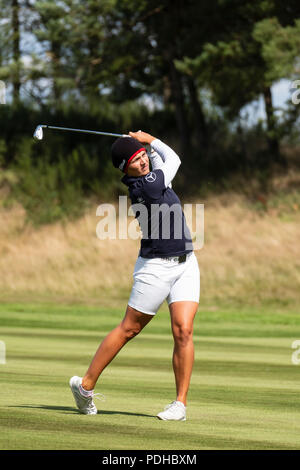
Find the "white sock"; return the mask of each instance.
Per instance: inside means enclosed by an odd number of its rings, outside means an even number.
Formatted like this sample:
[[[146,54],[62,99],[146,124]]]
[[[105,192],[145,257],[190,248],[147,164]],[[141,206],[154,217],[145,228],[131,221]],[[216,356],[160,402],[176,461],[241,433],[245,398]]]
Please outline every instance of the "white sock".
[[[176,403],[182,405],[185,409],[186,407],[183,402],[177,400]]]
[[[89,397],[93,396],[94,391],[92,390],[86,390],[82,387],[81,383],[79,386],[79,390],[81,394],[85,397]]]

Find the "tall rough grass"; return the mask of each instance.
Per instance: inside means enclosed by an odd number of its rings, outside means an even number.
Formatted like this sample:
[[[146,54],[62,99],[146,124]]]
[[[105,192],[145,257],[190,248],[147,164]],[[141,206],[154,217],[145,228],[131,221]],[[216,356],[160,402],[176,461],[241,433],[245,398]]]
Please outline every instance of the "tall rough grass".
[[[95,233],[99,219],[96,215],[97,204],[95,202],[80,219],[63,223],[59,222],[37,228],[24,224],[25,213],[21,206],[0,209],[1,222],[0,229],[0,293],[1,299],[63,299],[104,304],[122,300],[125,306],[131,288],[133,267],[139,250],[139,240],[100,240]],[[299,254],[300,214],[296,207],[287,213],[274,210],[274,205],[266,206],[262,211],[250,204],[245,197],[234,194],[227,194],[222,197],[208,197],[204,200],[193,201],[205,204],[205,214],[204,247],[196,252],[201,272],[201,301],[203,305],[232,304],[256,304],[265,302],[280,306],[298,303],[300,288],[300,259]]]

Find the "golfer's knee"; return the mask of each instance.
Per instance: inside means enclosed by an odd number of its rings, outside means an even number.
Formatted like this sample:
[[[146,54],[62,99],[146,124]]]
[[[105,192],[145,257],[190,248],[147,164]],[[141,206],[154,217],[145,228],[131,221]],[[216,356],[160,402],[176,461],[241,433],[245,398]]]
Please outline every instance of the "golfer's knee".
[[[175,343],[179,346],[184,347],[188,345],[193,339],[193,328],[191,327],[182,325],[177,327],[173,329],[173,335]]]
[[[121,326],[122,333],[127,342],[128,341],[129,341],[140,333],[141,329],[140,325],[130,325],[128,326],[121,323],[120,328]]]

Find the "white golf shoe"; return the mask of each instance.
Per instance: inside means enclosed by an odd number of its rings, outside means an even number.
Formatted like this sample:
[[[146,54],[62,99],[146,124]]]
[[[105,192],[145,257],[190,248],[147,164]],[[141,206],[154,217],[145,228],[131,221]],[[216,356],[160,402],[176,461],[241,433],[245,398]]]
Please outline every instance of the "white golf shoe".
[[[165,407],[165,410],[157,415],[158,419],[163,420],[172,420],[185,421],[186,419],[186,408],[184,404],[182,402],[178,401],[173,401],[173,402]]]
[[[79,386],[81,385],[82,379],[83,378],[76,376],[74,376],[70,379],[69,384],[72,392],[77,406],[80,412],[80,413],[88,415],[93,415],[97,414],[97,409],[93,401],[93,398],[98,398],[98,396],[96,395],[100,395],[102,394],[95,394],[93,393],[90,397],[86,397],[81,394],[80,391]]]

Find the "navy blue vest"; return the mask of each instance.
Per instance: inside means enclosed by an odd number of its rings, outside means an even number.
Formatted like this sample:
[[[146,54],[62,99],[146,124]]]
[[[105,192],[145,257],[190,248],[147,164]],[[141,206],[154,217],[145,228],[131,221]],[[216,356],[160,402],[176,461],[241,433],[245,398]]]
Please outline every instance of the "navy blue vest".
[[[179,256],[193,251],[191,235],[186,223],[185,217],[181,207],[180,201],[173,189],[165,187],[164,180],[164,175],[162,169],[156,169],[144,176],[138,177],[133,177],[126,175],[122,178],[122,182],[128,186],[133,211],[139,223],[143,236],[141,240],[141,246],[139,255],[145,258],[150,258],[174,256]]]

